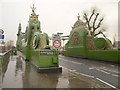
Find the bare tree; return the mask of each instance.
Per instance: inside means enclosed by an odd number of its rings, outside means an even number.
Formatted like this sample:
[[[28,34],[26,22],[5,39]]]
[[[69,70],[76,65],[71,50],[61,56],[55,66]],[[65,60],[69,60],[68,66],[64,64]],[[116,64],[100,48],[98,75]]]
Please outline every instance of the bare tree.
[[[96,12],[96,9],[93,9],[90,15],[90,16],[86,13],[83,14],[83,18],[85,19],[88,29],[89,29],[92,36],[96,36],[100,34],[101,34],[105,37],[106,37],[103,32],[106,30],[104,29],[102,29],[100,30],[101,25],[104,19],[103,17],[99,19],[101,20],[98,20],[98,18],[100,14],[99,12]]]

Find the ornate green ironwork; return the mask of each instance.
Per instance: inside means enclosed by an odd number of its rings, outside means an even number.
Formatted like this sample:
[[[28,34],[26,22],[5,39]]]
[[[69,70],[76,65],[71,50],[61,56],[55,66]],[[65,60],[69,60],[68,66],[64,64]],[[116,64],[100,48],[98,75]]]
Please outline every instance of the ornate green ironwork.
[[[21,24],[19,24],[18,32],[17,37],[17,49],[21,51],[24,55],[24,58],[29,61],[40,69],[43,68],[48,68],[48,70],[52,67],[53,69],[53,67],[57,69],[57,68],[61,70],[59,67],[58,62],[58,51],[56,50],[51,49],[49,45],[49,38],[47,34],[46,33],[42,33],[41,29],[40,22],[38,19],[38,16],[40,15],[36,15],[35,11],[36,7],[34,7],[34,4],[32,8],[31,6],[32,12],[29,18],[28,25],[26,28],[26,29],[25,33],[22,33],[21,30]]]
[[[92,36],[90,32],[87,28],[86,22],[85,24],[81,19],[80,21],[80,17],[78,13],[78,18],[77,16],[78,19],[73,26],[72,29],[70,33],[69,40],[65,46],[65,48],[64,55],[76,57],[88,58],[95,59],[103,60],[107,61],[120,62],[120,56],[119,58],[120,52],[120,51],[116,50],[114,50],[111,42],[108,38],[96,37]]]

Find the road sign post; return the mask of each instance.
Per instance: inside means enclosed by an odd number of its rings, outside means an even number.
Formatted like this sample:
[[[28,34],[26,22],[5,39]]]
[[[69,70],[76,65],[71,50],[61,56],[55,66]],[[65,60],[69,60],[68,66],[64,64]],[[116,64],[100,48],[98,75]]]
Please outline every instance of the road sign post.
[[[58,51],[61,47],[61,38],[59,34],[53,34],[52,36],[53,46],[52,44],[53,49],[58,49]]]

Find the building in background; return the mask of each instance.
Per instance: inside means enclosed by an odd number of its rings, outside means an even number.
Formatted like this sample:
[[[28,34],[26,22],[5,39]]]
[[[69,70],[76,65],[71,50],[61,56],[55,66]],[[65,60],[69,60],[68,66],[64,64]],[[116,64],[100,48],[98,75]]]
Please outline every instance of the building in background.
[[[12,40],[6,41],[5,43],[4,38],[4,30],[0,29],[0,53],[3,53],[7,51],[13,47],[14,45],[14,41]]]
[[[7,50],[11,49],[14,45],[14,41],[12,40],[10,40],[6,42],[6,48]]]
[[[5,47],[4,36],[4,32],[1,28],[0,30],[0,53],[6,52],[5,51]]]

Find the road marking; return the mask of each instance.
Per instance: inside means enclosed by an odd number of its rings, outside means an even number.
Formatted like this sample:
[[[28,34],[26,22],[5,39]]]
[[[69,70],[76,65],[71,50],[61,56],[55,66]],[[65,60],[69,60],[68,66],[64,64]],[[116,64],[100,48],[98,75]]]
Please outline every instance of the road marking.
[[[100,66],[102,67],[98,67],[104,69],[107,67],[104,66]]]
[[[70,69],[71,72],[76,72],[76,70],[72,70]]]
[[[91,70],[97,68],[94,66],[88,68]]]
[[[70,62],[76,64],[84,64],[82,63],[81,63],[73,61],[69,61],[61,58],[63,61]]]
[[[69,69],[63,66],[60,66],[63,68],[71,72],[75,72],[77,70],[71,69]]]
[[[113,76],[120,77],[119,75],[113,74],[111,75]]]
[[[119,75],[110,73],[97,68],[95,69],[97,70],[107,74],[111,74],[111,75],[116,77],[120,77]]]
[[[89,75],[82,73],[76,72],[76,70],[72,70],[62,66],[64,68],[76,74],[82,75],[87,77],[94,78],[94,76]]]
[[[87,69],[91,70],[94,69],[95,69],[104,73],[109,74],[113,75],[112,76],[120,77],[118,76],[120,75],[111,74],[112,73],[113,72],[113,73],[117,73],[118,74],[118,72],[116,71],[114,71],[108,69],[107,70],[105,66],[99,67],[98,68],[94,66]],[[64,59],[60,57],[59,58],[67,62],[70,62],[76,64],[84,64],[82,63],[77,62],[73,61],[69,61]],[[115,65],[110,65],[113,66]],[[105,69],[106,71],[104,71]],[[107,71],[108,71],[109,71],[108,73]],[[102,69],[102,70],[101,71],[101,69]],[[111,72],[111,73],[110,73],[109,72]]]
[[[104,73],[108,74],[112,74],[111,75],[116,77],[120,77],[118,74],[113,74],[111,73],[115,73],[113,72],[110,73],[110,71],[108,72],[104,71],[104,69],[101,70],[101,67],[100,69],[95,67],[90,67],[89,70],[91,70],[95,69]]]
[[[78,74],[88,77],[93,78],[95,77],[87,74],[76,72],[74,73]]]
[[[96,77],[89,75],[83,73],[75,72],[77,71],[74,72],[73,71],[75,70],[72,71],[73,70],[69,69],[67,68],[62,66],[63,68],[69,70],[70,72],[71,70],[74,74],[75,73],[74,75],[77,76],[78,75],[75,75],[76,74],[79,74],[87,77],[94,78]],[[96,78],[97,80],[113,88],[114,88],[118,89],[116,87],[110,84],[99,78]],[[72,73],[71,73],[71,74],[72,74]]]
[[[100,69],[108,71],[113,73],[117,73],[118,75],[118,71],[115,71],[103,68],[100,68]]]
[[[95,69],[97,70],[107,74],[111,74],[110,73],[97,68]]]
[[[109,86],[113,88],[117,88],[116,87],[106,82],[99,78],[96,78],[96,79]]]
[[[95,69],[102,72],[107,74],[111,74],[112,76],[119,77],[120,77],[118,74],[120,74],[116,71],[114,71],[107,69],[105,68],[107,67],[102,66],[104,67],[97,67],[93,66],[88,69],[91,70]],[[116,74],[112,74],[113,73],[118,73]],[[104,72],[104,70],[105,70],[105,71]],[[108,71],[108,72],[107,73],[107,71]]]
[[[91,69],[89,70],[96,69],[92,67],[88,69]]]
[[[102,66],[104,67],[97,67],[99,68],[92,66],[94,67],[90,67],[89,70],[95,69],[102,72],[107,74],[111,74],[113,76],[119,77],[119,75],[108,73],[111,72],[118,73],[117,71],[113,71],[108,69],[105,68],[107,67]],[[76,64],[84,64],[82,63],[81,63],[73,61],[69,61],[64,59],[60,57],[63,61],[70,62]],[[105,69],[106,71],[104,71]],[[106,72],[108,71],[110,72]],[[102,70],[101,71],[101,69],[102,69]]]
[[[91,69],[89,70],[95,69],[104,73],[109,74],[110,74],[110,73],[100,69],[93,66],[93,67],[88,68]]]

